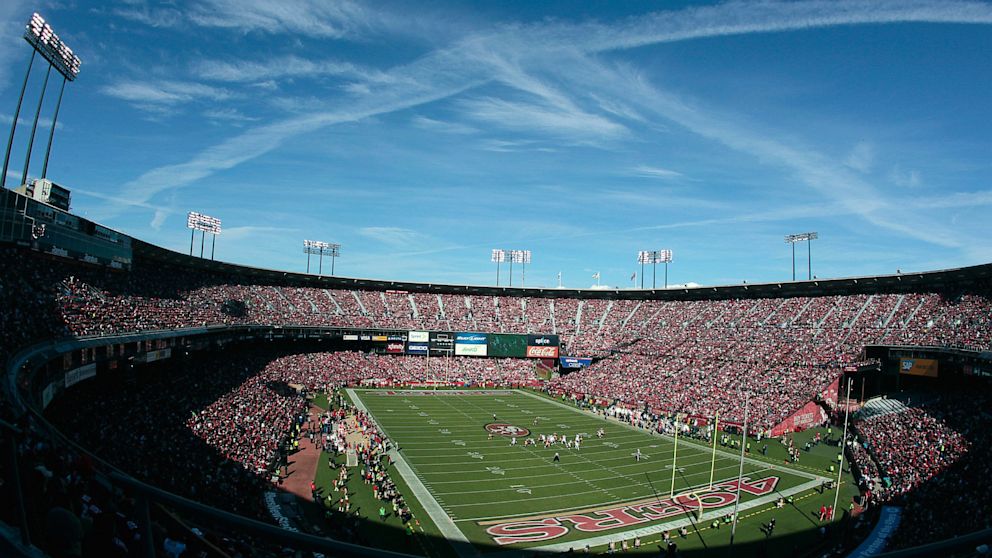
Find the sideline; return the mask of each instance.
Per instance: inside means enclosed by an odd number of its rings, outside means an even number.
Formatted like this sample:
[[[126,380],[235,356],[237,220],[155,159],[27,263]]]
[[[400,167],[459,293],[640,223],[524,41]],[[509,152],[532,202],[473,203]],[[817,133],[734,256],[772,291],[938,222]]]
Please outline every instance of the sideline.
[[[414,497],[418,500],[441,533],[449,542],[460,558],[474,558],[480,555],[474,546],[440,505],[406,461],[401,452],[392,448],[388,453],[393,460],[395,466],[400,475],[409,487]],[[346,392],[350,397],[356,408],[370,416],[375,417],[365,406],[363,401],[352,388],[345,388]],[[377,423],[377,426],[389,435],[387,430]]]

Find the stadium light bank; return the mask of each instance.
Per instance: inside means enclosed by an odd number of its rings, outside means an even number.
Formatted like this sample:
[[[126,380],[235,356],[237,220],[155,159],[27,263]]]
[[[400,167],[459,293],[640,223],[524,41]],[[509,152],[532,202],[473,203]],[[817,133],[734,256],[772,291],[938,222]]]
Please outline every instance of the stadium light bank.
[[[818,232],[807,232],[805,233],[785,235],[785,242],[792,245],[792,280],[796,281],[795,260],[795,243],[804,241],[807,242],[808,250],[808,280],[812,280],[811,265],[811,241],[818,238]]]
[[[322,259],[326,254],[332,258],[332,263],[331,276],[334,276],[334,268],[335,258],[339,256],[341,245],[339,244],[320,241],[308,240],[304,240],[304,251],[307,255],[307,273],[310,273],[310,255],[316,254],[319,255],[318,275],[322,275]]]

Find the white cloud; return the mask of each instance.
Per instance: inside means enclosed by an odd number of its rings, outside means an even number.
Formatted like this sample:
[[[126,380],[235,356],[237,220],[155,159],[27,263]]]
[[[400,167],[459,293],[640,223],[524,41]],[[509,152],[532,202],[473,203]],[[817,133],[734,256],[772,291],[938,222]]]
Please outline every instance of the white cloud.
[[[578,110],[566,111],[551,106],[534,104],[525,102],[516,102],[490,97],[480,99],[466,100],[460,103],[467,117],[488,122],[493,125],[517,131],[541,131],[561,135],[572,139],[579,138],[608,138],[620,136],[626,132],[627,128],[606,118]]]
[[[922,184],[922,178],[920,172],[916,170],[905,170],[896,166],[889,172],[889,180],[898,186],[906,188],[919,188]]]
[[[273,34],[287,32],[306,36],[326,38],[340,38],[354,36],[368,27],[373,17],[362,4],[341,0],[330,2],[322,0],[282,0],[275,2],[264,0],[206,0],[200,4],[191,8],[188,14],[188,19],[199,26],[234,29],[244,32],[258,31]]]
[[[150,227],[156,231],[160,230],[166,219],[168,215],[168,212],[162,209],[156,209],[152,220],[150,223]]]
[[[199,61],[193,67],[193,72],[201,78],[216,81],[245,83],[260,82],[285,78],[312,78],[324,76],[339,76],[357,79],[370,83],[392,83],[395,78],[384,72],[350,63],[333,60],[311,60],[292,55],[259,60],[237,60],[231,61],[211,60]]]
[[[133,80],[122,80],[104,86],[100,89],[103,94],[121,99],[140,107],[173,106],[199,100],[208,100],[217,101],[230,99],[232,94],[226,90],[198,83],[178,81],[163,80],[144,82]]]
[[[875,150],[873,145],[867,142],[859,142],[852,150],[845,160],[845,165],[855,170],[865,173],[870,172],[875,156]]]
[[[228,107],[228,108],[209,109],[202,112],[203,116],[209,119],[214,120],[225,121],[235,123],[241,123],[254,122],[259,120],[259,118],[248,116],[233,108]]]
[[[685,176],[682,173],[672,170],[659,167],[655,167],[644,165],[640,165],[631,169],[634,174],[639,176],[669,180],[670,179],[681,178]]]
[[[422,129],[439,132],[453,134],[461,134],[465,135],[480,132],[477,128],[461,123],[442,121],[418,115],[411,119],[411,123],[415,126]]]

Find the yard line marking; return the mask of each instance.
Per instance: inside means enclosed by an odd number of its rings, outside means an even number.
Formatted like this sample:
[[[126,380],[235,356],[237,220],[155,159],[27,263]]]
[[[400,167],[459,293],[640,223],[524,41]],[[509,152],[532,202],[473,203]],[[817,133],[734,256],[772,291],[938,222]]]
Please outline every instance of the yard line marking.
[[[401,453],[394,449],[389,452],[398,471],[414,496],[421,504],[442,535],[448,540],[460,558],[474,558],[479,554],[470,541],[424,485],[418,475],[414,472]],[[372,413],[367,409],[359,396],[351,388],[345,390],[358,409],[374,417]],[[380,428],[389,435],[380,423]]]

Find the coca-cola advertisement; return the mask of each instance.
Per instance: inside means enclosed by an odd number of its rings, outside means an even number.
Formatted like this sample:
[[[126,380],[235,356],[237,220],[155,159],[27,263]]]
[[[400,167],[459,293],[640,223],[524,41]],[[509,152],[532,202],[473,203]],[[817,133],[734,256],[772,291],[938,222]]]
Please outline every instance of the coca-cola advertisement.
[[[528,346],[526,354],[527,358],[549,358],[551,359],[558,358],[559,354],[559,346]]]

